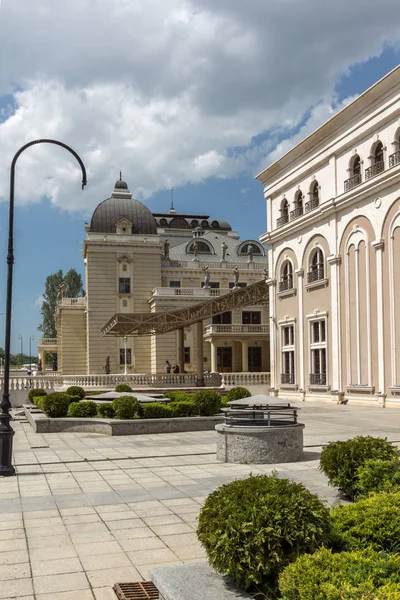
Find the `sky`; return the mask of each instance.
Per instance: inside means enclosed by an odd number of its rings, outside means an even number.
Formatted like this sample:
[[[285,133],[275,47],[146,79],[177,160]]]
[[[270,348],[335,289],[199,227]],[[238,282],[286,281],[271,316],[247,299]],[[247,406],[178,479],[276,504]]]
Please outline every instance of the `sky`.
[[[400,5],[398,0],[338,0],[329,3],[318,0],[105,0],[0,0],[0,313],[0,347],[3,343],[10,160],[21,145],[38,138],[54,138],[72,146],[85,162],[89,186],[82,192],[80,167],[66,150],[45,144],[28,149],[18,160],[16,179],[15,256],[12,352],[20,352],[19,334],[23,336],[25,353],[29,351],[29,337],[39,338],[40,306],[46,276],[56,270],[74,268],[83,274],[82,245],[85,224],[97,204],[109,196],[121,169],[133,195],[155,212],[169,210],[172,187],[176,211],[208,213],[212,218],[228,220],[244,239],[256,239],[267,230],[265,206],[261,184],[253,177],[400,63]]]

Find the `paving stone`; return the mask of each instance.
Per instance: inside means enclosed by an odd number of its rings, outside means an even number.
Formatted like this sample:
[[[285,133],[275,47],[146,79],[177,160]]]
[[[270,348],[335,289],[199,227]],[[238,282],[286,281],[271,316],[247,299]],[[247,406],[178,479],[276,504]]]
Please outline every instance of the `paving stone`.
[[[93,600],[94,597],[92,592],[90,589],[84,590],[73,591],[47,594],[42,594],[36,595],[36,600]]]
[[[128,556],[134,565],[147,564],[152,562],[156,564],[166,562],[172,562],[177,559],[176,555],[168,548],[164,547],[164,548],[153,549],[149,550],[139,550],[131,552],[128,552]]]
[[[140,581],[140,576],[137,570],[132,566],[130,567],[126,567],[110,569],[104,569],[89,571],[87,573],[88,578],[92,587],[95,588],[108,586],[112,586],[116,583],[121,582],[131,582]]]
[[[30,569],[30,565],[28,561],[24,563],[20,563],[16,564],[8,565],[1,570],[1,577],[2,581],[17,579],[29,578],[31,574]]]
[[[132,565],[128,557],[125,553],[121,551],[120,553],[100,555],[90,556],[81,556],[81,560],[83,567],[85,571],[91,571],[96,570],[113,568],[120,567],[128,567],[132,566]]]
[[[32,582],[30,578],[23,578],[21,579],[16,579],[12,580],[2,581],[0,588],[0,598],[7,600],[14,599],[15,597],[33,595],[33,587]]]
[[[28,553],[26,550],[20,551],[4,552],[0,552],[0,565],[9,565],[28,562],[29,558],[28,557]]]
[[[105,555],[115,553],[120,553],[122,550],[120,545],[115,541],[108,542],[92,543],[85,544],[81,544],[76,546],[76,550],[79,556],[101,555]]]

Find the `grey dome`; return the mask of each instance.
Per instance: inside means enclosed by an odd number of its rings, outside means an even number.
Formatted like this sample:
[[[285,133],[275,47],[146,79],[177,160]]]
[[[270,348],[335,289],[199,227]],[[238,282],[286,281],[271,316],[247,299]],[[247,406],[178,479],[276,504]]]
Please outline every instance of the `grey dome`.
[[[121,189],[128,190],[128,184],[124,181],[121,179],[115,183],[115,189]]]
[[[157,229],[156,222],[150,210],[142,203],[134,199],[128,189],[126,182],[120,180],[116,182],[114,190],[111,197],[100,203],[95,210],[92,216],[90,228],[90,232],[101,233],[116,233],[116,225],[121,219],[125,218],[132,223],[132,230],[127,233],[146,235],[157,234]],[[125,188],[121,184],[126,186]]]

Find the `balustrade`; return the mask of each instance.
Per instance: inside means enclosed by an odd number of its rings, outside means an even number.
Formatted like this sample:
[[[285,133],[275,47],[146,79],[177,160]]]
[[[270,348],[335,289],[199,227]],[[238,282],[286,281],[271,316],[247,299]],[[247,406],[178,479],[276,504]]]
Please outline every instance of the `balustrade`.
[[[389,166],[390,168],[400,164],[400,150],[394,153],[389,156]]]
[[[324,268],[316,268],[307,273],[307,283],[312,283],[318,281],[323,280],[325,276],[324,272]]]
[[[204,335],[221,334],[240,334],[247,333],[252,334],[257,333],[257,334],[261,333],[268,334],[269,332],[269,325],[236,325],[213,324],[204,326]]]
[[[277,227],[278,228],[288,223],[289,221],[289,216],[290,215],[286,214],[277,219],[276,225]]]
[[[316,195],[309,201],[305,204],[305,212],[307,213],[316,208],[319,206],[319,199],[318,195]]]
[[[303,215],[303,207],[301,206],[294,209],[294,210],[290,212],[290,219],[293,220],[298,218]]]
[[[362,183],[362,177],[361,173],[357,173],[359,174],[356,174],[344,181],[344,191],[346,192],[353,188],[354,187]]]
[[[310,385],[326,385],[327,380],[326,373],[315,373],[309,375],[309,381]]]
[[[282,374],[281,375],[281,384],[294,384],[295,382],[295,378],[294,373],[284,373]]]
[[[293,289],[293,280],[292,276],[288,276],[287,278],[279,282],[279,292],[280,292]]]
[[[365,179],[367,180],[375,176],[384,171],[384,162],[382,161],[377,161],[372,165],[365,170]]]
[[[236,372],[232,373],[221,373],[222,383],[223,386],[235,386],[258,385],[265,385],[270,386],[271,379],[270,378],[270,372]]]

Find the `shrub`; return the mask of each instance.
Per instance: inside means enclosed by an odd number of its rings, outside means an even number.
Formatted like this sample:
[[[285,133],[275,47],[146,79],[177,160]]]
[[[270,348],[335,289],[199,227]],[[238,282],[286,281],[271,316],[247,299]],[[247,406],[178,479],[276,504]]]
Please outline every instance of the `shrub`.
[[[181,402],[192,401],[192,394],[190,394],[180,391],[168,391],[164,393],[164,397],[169,399],[174,402]]]
[[[359,496],[367,496],[373,492],[389,492],[400,491],[400,460],[396,458],[392,460],[367,460],[357,471],[358,484],[357,484]]]
[[[170,405],[166,405],[159,403],[147,403],[142,405],[142,418],[146,419],[165,418],[170,418],[174,417],[173,410]]]
[[[47,393],[44,389],[40,388],[33,388],[29,391],[28,395],[28,399],[32,402],[35,397],[40,397],[48,395],[47,394]]]
[[[121,383],[116,386],[115,391],[120,393],[131,392],[133,391],[131,387],[127,384]]]
[[[97,416],[97,404],[92,401],[83,401],[79,402],[74,402],[70,404],[68,412],[68,417],[81,418],[91,418]]]
[[[114,399],[112,403],[115,413],[115,419],[132,419],[136,417],[141,409],[139,401],[135,397],[131,396],[121,396],[121,397]]]
[[[390,460],[394,458],[398,455],[397,450],[385,439],[368,436],[358,436],[356,438],[344,441],[339,441],[331,442],[322,449],[320,461],[320,469],[328,478],[330,484],[336,487],[343,493],[351,499],[356,498],[358,491],[358,469],[369,459],[375,459]]]
[[[44,410],[42,408],[42,400],[43,400],[45,396],[40,396],[38,397],[34,397],[32,401],[34,405],[36,405],[40,410]]]
[[[218,392],[211,390],[206,390],[197,392],[193,396],[193,401],[196,407],[197,413],[201,416],[211,416],[219,412],[221,408],[221,396]]]
[[[54,392],[45,396],[44,396],[40,402],[40,408],[48,417],[53,418],[61,418],[67,416],[68,410],[70,403],[70,396],[64,393],[60,392]]]
[[[168,404],[168,408],[172,409],[172,417],[190,417],[196,415],[196,407],[193,402],[187,401],[182,401],[178,402],[172,402]]]
[[[276,591],[277,579],[282,569],[303,553],[311,553],[329,540],[330,530],[329,511],[316,495],[308,491],[302,484],[279,478],[275,475],[269,476],[261,475],[223,485],[208,496],[200,513],[197,534],[206,551],[210,563],[218,572],[229,574],[238,585],[245,589],[258,589],[268,595]]]
[[[251,393],[247,388],[238,386],[234,387],[228,392],[227,397],[227,402],[232,402],[230,401],[238,400],[250,397]]]
[[[400,492],[376,494],[352,504],[345,506],[339,506],[331,510],[332,529],[333,527],[332,542],[334,549],[351,551],[370,547],[376,551],[395,552],[400,552]]]
[[[279,579],[279,589],[284,600],[374,600],[383,599],[387,600],[400,598],[400,556],[388,555],[371,551],[345,552],[337,554],[331,554],[326,548],[322,548],[312,555],[304,555],[300,557],[292,564],[286,567]]]
[[[71,396],[76,397],[80,399],[83,399],[85,396],[85,391],[82,387],[78,386],[70,386],[66,391],[67,394]]]
[[[110,402],[105,402],[103,403],[97,404],[97,407],[98,413],[101,417],[110,419],[114,418],[115,414],[115,410],[112,403]]]
[[[81,397],[77,396],[70,396],[70,403],[74,402],[75,403],[79,402],[81,401]]]

